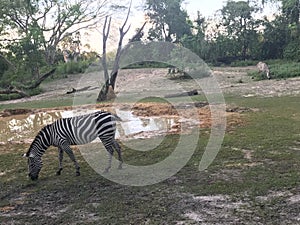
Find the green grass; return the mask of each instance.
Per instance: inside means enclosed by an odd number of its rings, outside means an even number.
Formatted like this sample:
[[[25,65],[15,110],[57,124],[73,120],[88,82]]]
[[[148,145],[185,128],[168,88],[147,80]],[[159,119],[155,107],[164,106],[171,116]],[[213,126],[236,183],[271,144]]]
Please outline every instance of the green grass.
[[[0,146],[0,216],[0,224],[8,224],[13,221],[20,224],[68,224],[175,224],[179,221],[184,221],[184,224],[197,224],[183,215],[188,212],[198,212],[204,216],[206,211],[213,212],[204,222],[210,223],[222,213],[218,210],[223,209],[231,215],[226,219],[219,219],[219,223],[227,224],[234,221],[235,216],[240,224],[253,224],[257,223],[268,224],[297,224],[296,218],[299,212],[299,204],[290,204],[287,199],[291,196],[279,196],[269,197],[272,192],[299,194],[300,177],[300,152],[293,148],[299,148],[300,134],[300,110],[299,97],[251,98],[244,98],[233,96],[227,96],[225,101],[229,104],[244,107],[257,108],[252,112],[243,114],[244,125],[236,127],[226,134],[223,144],[215,160],[206,171],[198,171],[198,167],[209,136],[205,131],[201,132],[200,139],[196,152],[184,168],[171,178],[157,184],[141,187],[124,186],[105,179],[96,173],[86,162],[79,152],[75,150],[76,155],[81,166],[81,177],[75,177],[75,171],[67,155],[64,160],[65,167],[60,177],[54,176],[57,169],[57,150],[51,147],[45,154],[43,159],[44,167],[37,182],[30,182],[26,176],[27,169],[26,160],[19,156],[30,146],[26,144],[15,145],[9,144]],[[138,152],[129,148],[130,142],[122,144],[125,162],[134,165],[150,165],[168,157],[176,146],[178,141],[179,135],[168,135],[156,149],[149,152]],[[197,202],[191,196],[211,196],[225,195],[231,198],[212,207],[209,202]],[[246,203],[235,211],[226,206],[230,201]],[[245,150],[251,152],[251,159],[245,158]],[[134,140],[135,144],[145,145],[141,140]],[[258,200],[262,195],[268,198],[264,201]],[[14,216],[4,216],[5,212]]]

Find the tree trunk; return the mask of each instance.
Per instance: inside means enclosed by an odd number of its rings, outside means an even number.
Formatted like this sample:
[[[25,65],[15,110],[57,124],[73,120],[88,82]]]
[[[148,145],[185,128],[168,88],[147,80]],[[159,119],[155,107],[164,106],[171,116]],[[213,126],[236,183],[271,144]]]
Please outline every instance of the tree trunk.
[[[46,49],[45,53],[46,55],[45,54],[46,61],[48,65],[53,65],[55,61],[56,55],[56,47],[54,46],[49,47],[48,49]]]
[[[53,74],[54,74],[54,73],[56,70],[56,68],[53,69],[42,76],[31,85],[29,86],[24,86],[25,89],[33,89],[37,87],[47,78]]]
[[[108,87],[105,83],[105,85],[103,85],[98,95],[97,100],[99,102],[106,101],[107,99]]]
[[[26,93],[26,89],[27,90],[33,89],[37,87],[47,78],[53,74],[56,70],[56,68],[55,68],[50,71],[42,76],[32,84],[28,86],[24,85],[20,85],[20,88],[24,90],[21,90],[18,88],[14,86],[10,86],[8,89],[4,90],[0,90],[0,94],[19,94],[21,98],[30,96]]]

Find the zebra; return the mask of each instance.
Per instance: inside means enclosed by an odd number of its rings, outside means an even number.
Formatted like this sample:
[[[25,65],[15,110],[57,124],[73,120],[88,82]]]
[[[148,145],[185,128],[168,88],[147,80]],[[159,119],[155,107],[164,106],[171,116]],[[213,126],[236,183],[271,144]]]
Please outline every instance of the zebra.
[[[263,62],[260,62],[256,65],[259,71],[260,72],[261,72],[265,73],[268,79],[271,79],[270,72],[269,68],[267,64]]]
[[[104,172],[108,172],[111,167],[112,156],[115,149],[118,153],[119,165],[118,169],[122,169],[122,165],[123,161],[121,153],[121,147],[115,139],[116,127],[116,121],[121,119],[117,116],[105,111],[98,111],[96,112],[84,115],[66,118],[62,118],[57,120],[51,124],[47,125],[41,129],[31,144],[27,152],[22,156],[28,158],[28,176],[33,180],[37,180],[40,171],[42,167],[42,157],[48,147],[53,146],[58,147],[59,168],[56,174],[60,175],[63,168],[62,165],[63,153],[66,152],[74,164],[76,171],[76,176],[80,176],[80,167],[69,145],[80,145],[89,143],[98,137],[101,141],[109,154],[108,164]]]

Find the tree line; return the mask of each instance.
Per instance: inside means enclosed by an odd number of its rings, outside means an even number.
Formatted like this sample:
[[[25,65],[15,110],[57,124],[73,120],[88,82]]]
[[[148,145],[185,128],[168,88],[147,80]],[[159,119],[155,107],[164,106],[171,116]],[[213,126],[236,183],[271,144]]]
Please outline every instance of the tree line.
[[[198,11],[197,18],[191,19],[187,13],[182,7],[183,0],[165,0],[159,1],[151,0],[147,0],[146,7],[146,11],[152,25],[147,38],[151,40],[156,40],[171,41],[180,44],[196,53],[203,59],[210,62],[230,63],[235,60],[244,60],[251,59],[256,60],[279,59],[284,59],[296,61],[300,61],[300,0],[275,0],[269,3],[278,4],[278,12],[270,18],[268,14],[260,18],[257,17],[258,13],[262,11],[267,1],[258,0],[254,1],[227,1],[214,18],[210,20],[201,15],[201,11]]]

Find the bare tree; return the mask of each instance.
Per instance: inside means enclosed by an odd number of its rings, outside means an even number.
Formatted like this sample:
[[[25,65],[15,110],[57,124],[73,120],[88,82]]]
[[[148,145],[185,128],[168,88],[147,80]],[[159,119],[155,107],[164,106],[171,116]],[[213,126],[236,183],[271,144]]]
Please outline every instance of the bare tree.
[[[106,46],[110,30],[111,22],[111,17],[106,16],[105,21],[103,28],[103,43],[102,64],[104,71],[104,75],[105,83],[100,91],[98,95],[97,101],[100,101],[109,100],[107,97],[109,89],[110,91],[114,91],[116,79],[118,74],[120,57],[121,57],[122,45],[124,37],[128,32],[130,28],[130,25],[125,29],[130,13],[132,1],[131,0],[128,10],[126,18],[123,24],[119,29],[119,38],[117,52],[115,58],[113,67],[109,77],[107,64],[106,51]]]
[[[105,81],[97,97],[97,101],[102,101],[109,100],[115,97],[114,90],[117,77],[119,69],[119,64],[123,49],[124,50],[122,46],[125,35],[127,34],[131,26],[130,25],[126,27],[129,17],[131,10],[132,0],[131,0],[126,17],[122,25],[119,29],[119,37],[118,46],[112,70],[110,74],[108,72],[107,59],[106,54],[108,37],[110,32],[111,22],[111,17],[106,16],[103,28],[103,50],[101,60],[104,71],[104,77]],[[129,39],[129,42],[139,41],[143,35],[143,30],[147,22],[146,22],[140,27],[142,28],[137,29],[135,35]]]

